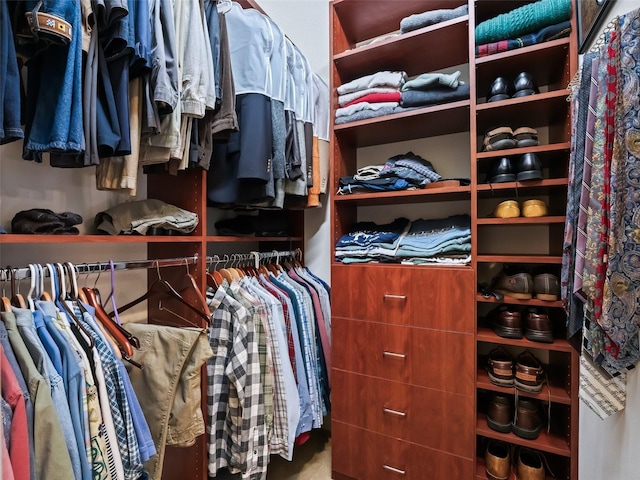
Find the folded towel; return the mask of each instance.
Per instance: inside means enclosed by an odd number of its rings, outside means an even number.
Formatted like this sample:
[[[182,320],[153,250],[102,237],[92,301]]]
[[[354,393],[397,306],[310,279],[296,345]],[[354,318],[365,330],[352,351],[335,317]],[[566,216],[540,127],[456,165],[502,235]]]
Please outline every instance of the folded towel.
[[[407,79],[406,73],[397,71],[383,71],[358,78],[340,86],[337,89],[338,96],[358,91],[376,87],[390,87],[398,89],[404,84]]]

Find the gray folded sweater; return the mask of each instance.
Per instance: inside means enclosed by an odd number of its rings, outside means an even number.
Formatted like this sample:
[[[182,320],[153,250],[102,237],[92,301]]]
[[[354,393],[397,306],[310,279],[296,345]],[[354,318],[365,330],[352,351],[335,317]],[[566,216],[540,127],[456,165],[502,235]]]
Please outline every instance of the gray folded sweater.
[[[447,9],[433,10],[403,18],[400,23],[400,29],[403,34],[421,28],[449,20],[463,16],[468,14],[468,5],[464,4],[454,9]]]

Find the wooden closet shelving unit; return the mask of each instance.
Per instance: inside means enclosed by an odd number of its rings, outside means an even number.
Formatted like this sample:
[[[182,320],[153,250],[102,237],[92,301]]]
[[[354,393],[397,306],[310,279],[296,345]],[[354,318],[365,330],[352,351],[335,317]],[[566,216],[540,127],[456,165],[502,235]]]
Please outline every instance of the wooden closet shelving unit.
[[[427,72],[468,68],[471,99],[336,126],[332,115],[332,240],[334,244],[357,220],[376,220],[372,207],[386,215],[395,205],[402,205],[401,215],[410,218],[438,217],[438,209],[472,214],[472,262],[470,266],[411,266],[387,264],[332,264],[333,385],[332,390],[332,479],[380,480],[389,478],[470,480],[485,479],[484,449],[489,438],[542,451],[558,479],[578,479],[578,353],[567,339],[562,301],[551,301],[484,298],[477,290],[478,283],[488,282],[502,265],[522,265],[531,269],[545,267],[559,275],[565,215],[571,128],[567,86],[577,68],[575,7],[570,37],[475,59],[474,25],[532,1],[468,0],[469,15],[362,46],[360,42],[398,31],[401,19],[414,13],[459,7],[465,0],[334,0],[330,5],[332,112],[338,108],[336,87],[358,77],[384,70],[402,70],[411,76]],[[339,177],[354,174],[359,167],[384,162],[385,158],[370,159],[376,150],[361,148],[390,144],[410,140],[438,141],[435,136],[467,134],[470,152],[466,158],[449,158],[468,171],[471,186],[396,192],[337,195]],[[518,392],[551,405],[550,433],[545,429],[535,441],[496,432],[487,426],[485,399],[492,391],[514,395],[514,389],[492,385],[484,368],[489,351],[502,344],[515,356],[528,348],[542,361],[550,380],[540,393]],[[484,325],[483,316],[501,303],[548,308],[555,329],[553,344],[501,338]],[[491,165],[505,155],[515,160],[528,151],[537,154],[543,166],[543,180],[494,184],[483,183]],[[500,126],[537,128],[540,139],[538,146],[486,152],[481,151],[485,132]],[[496,76],[514,77],[523,70],[533,74],[541,93],[487,104],[485,95]],[[499,201],[514,199],[542,198],[550,206],[548,217],[499,219],[489,216]],[[429,152],[398,145],[396,154],[410,149],[430,160]]]

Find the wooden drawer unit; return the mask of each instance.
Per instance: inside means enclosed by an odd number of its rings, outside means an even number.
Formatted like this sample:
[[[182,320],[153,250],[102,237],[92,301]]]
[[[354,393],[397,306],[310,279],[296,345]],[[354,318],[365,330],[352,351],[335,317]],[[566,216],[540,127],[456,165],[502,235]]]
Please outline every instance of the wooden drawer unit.
[[[332,316],[402,325],[424,327],[443,330],[474,333],[474,308],[473,299],[475,290],[473,270],[465,267],[451,267],[447,268],[368,265],[363,266],[349,265],[334,265],[332,271]]]
[[[355,479],[360,480],[393,480],[397,479],[412,480],[468,480],[473,478],[474,465],[473,461],[397,439],[348,425],[335,420],[332,425],[332,442],[342,447],[332,450],[332,460],[333,478],[337,480]]]
[[[443,331],[340,318],[334,318],[332,323],[333,345],[332,367],[353,372],[469,396],[473,395],[475,388],[474,370],[475,366],[475,340],[473,334]]]
[[[396,438],[402,439],[438,450],[467,458],[474,458],[474,396],[464,396],[432,389],[417,387],[363,375],[354,374],[333,369],[332,389],[341,393],[332,397],[332,418],[353,425]],[[453,375],[450,382],[459,381]]]

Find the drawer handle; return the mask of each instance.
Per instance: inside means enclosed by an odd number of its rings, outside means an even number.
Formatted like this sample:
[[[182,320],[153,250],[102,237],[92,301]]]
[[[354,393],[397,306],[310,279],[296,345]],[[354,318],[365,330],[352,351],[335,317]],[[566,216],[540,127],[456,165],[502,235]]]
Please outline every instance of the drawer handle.
[[[386,301],[386,299],[395,300],[400,300],[405,301],[407,300],[407,296],[405,295],[398,295],[388,294],[384,294],[383,297]]]
[[[389,414],[395,415],[401,417],[406,417],[407,413],[383,407],[383,412]]]
[[[394,353],[395,352],[385,351],[383,352],[383,356],[387,357],[391,357],[400,359],[404,359],[406,358],[406,354]]]
[[[406,471],[395,468],[385,464],[384,463],[383,468],[387,470],[401,475],[405,475]]]

